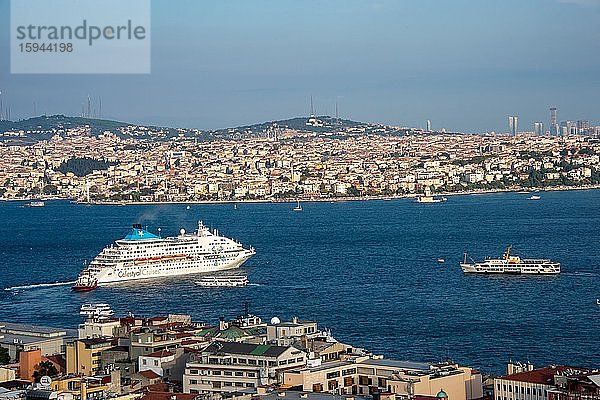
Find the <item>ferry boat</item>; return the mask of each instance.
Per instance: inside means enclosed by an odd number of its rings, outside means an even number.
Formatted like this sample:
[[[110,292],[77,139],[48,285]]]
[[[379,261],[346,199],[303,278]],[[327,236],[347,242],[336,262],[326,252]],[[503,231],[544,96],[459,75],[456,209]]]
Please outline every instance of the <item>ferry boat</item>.
[[[94,304],[88,303],[90,304],[83,304],[80,309],[80,315],[86,317],[86,319],[108,319],[113,316],[114,312],[108,304],[102,303]]]
[[[432,195],[431,191],[428,186],[424,191],[424,195],[418,196],[415,201],[417,203],[439,203],[446,202],[448,198],[441,196],[442,197],[434,196]]]
[[[493,274],[540,274],[551,275],[560,273],[560,263],[552,261],[548,259],[522,259],[518,256],[510,254],[512,246],[509,246],[502,259],[491,259],[489,258],[482,262],[474,262],[471,264],[467,263],[467,254],[465,253],[464,261],[460,265],[463,272],[468,273]]]
[[[242,287],[248,285],[248,277],[241,275],[232,275],[228,276],[210,276],[204,277],[194,282],[196,285],[204,287]]]
[[[29,202],[24,204],[24,207],[43,207],[45,206],[45,202],[41,200],[32,200]]]
[[[246,249],[239,243],[231,239],[219,235],[216,229],[212,232],[200,221],[196,232],[189,234],[182,228],[179,236],[162,238],[147,231],[139,224],[134,224],[132,229],[127,236],[102,250],[80,274],[73,288],[74,291],[88,291],[105,284],[161,277],[204,273],[238,268],[256,252],[253,248]]]

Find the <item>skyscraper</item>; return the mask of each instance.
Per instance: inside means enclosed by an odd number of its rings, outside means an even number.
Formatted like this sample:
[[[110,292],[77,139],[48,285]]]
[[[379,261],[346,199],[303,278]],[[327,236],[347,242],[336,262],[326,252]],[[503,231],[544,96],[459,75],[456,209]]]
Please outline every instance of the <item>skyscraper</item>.
[[[559,133],[559,126],[557,120],[557,108],[553,107],[551,108],[550,109],[550,134],[553,135],[558,135]]]
[[[544,126],[543,122],[535,122],[534,125],[534,134],[540,136],[544,134]]]
[[[518,116],[509,116],[508,119],[509,134],[516,136],[518,131]]]

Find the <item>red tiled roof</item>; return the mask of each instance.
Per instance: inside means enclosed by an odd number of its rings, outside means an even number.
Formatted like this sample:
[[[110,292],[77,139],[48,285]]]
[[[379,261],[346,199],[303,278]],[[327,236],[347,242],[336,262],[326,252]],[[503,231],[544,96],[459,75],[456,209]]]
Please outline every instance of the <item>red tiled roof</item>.
[[[164,392],[149,392],[140,399],[142,400],[173,400],[171,399],[180,400],[194,400],[197,396],[197,394],[178,393]]]
[[[139,371],[140,375],[141,375],[149,379],[153,379],[160,378],[160,375],[151,370],[149,370]]]
[[[160,358],[172,356],[175,354],[167,350],[160,350],[146,355],[142,357],[147,357]]]
[[[541,368],[514,374],[504,376],[500,379],[508,380],[540,384],[552,385],[554,381],[554,376],[560,374],[564,374],[569,371],[574,371],[581,372],[585,370],[577,368],[565,366],[551,366],[549,367]]]

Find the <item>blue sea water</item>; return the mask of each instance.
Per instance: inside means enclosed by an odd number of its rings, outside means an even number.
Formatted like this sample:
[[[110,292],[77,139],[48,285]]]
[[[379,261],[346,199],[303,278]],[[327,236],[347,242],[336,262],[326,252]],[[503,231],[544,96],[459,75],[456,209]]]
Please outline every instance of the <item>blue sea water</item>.
[[[23,208],[19,202],[0,202],[0,321],[25,322],[53,326],[74,327],[81,322],[78,312],[81,303],[102,302],[110,303],[118,314],[157,315],[188,312],[197,320],[215,324],[219,316],[234,317],[243,311],[244,303],[249,301],[251,311],[267,320],[276,315],[284,320],[295,315],[317,320],[321,326],[330,328],[337,339],[395,359],[437,361],[449,358],[491,373],[501,373],[507,360],[529,360],[538,365],[557,363],[594,367],[600,366],[600,310],[595,301],[600,295],[600,190],[542,193],[539,201],[527,200],[528,195],[515,193],[454,196],[445,204],[416,204],[407,199],[303,204],[303,213],[292,212],[293,203],[269,203],[215,204],[183,205],[90,206],[48,201],[45,208]],[[73,281],[85,260],[91,260],[103,247],[126,235],[132,222],[147,225],[151,231],[175,235],[181,227],[194,231],[199,218],[223,234],[255,247],[258,253],[242,267],[253,285],[228,290],[195,287],[191,276],[102,287],[90,293],[72,293],[68,285],[17,288],[33,284]],[[556,277],[464,276],[458,266],[466,250],[475,260],[489,256],[500,257],[509,243],[520,256],[549,258],[562,262],[562,273]],[[436,262],[438,256],[447,260],[443,265]]]

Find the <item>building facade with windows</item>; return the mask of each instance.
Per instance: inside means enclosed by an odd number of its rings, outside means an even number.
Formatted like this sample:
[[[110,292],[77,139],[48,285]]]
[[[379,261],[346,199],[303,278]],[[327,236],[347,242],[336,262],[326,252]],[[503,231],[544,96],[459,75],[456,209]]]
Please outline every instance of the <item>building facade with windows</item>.
[[[261,385],[273,384],[281,381],[283,371],[303,366],[306,362],[306,353],[293,347],[250,344],[234,342],[215,342],[202,351],[192,354],[189,361],[186,365],[183,381],[184,392],[191,393],[230,392],[237,391],[243,388],[255,388]]]

